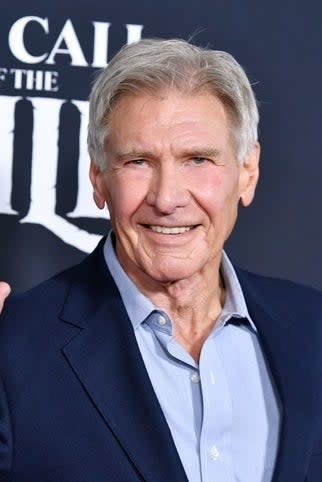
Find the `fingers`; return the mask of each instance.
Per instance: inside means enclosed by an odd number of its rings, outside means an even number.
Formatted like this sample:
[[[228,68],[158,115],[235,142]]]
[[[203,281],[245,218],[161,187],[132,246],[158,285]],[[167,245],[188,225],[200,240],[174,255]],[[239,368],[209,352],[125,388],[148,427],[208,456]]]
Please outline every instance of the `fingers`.
[[[11,290],[9,285],[8,284],[4,282],[0,282],[0,314],[1,312],[3,307],[4,301],[9,294]]]

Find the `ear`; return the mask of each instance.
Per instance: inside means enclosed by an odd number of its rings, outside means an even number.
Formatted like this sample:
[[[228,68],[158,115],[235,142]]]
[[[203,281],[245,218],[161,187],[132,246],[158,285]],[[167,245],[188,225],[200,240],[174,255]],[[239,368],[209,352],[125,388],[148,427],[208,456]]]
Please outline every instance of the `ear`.
[[[255,194],[255,191],[259,176],[259,168],[260,146],[258,141],[246,157],[242,166],[241,165],[240,182],[240,199],[242,203],[245,207],[251,204]]]
[[[103,174],[101,170],[93,160],[91,160],[89,174],[90,180],[93,187],[93,198],[96,205],[99,209],[103,209],[105,207],[105,203],[104,188],[102,176]]]

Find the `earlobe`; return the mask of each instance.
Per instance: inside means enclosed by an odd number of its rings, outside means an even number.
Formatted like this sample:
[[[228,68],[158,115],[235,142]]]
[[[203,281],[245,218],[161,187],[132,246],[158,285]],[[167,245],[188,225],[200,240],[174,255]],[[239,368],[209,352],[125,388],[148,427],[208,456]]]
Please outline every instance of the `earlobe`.
[[[241,173],[242,183],[241,181],[242,186],[240,198],[242,205],[246,207],[251,204],[253,200],[259,176],[259,168],[260,146],[258,141],[246,158],[242,167],[242,175]]]
[[[101,177],[102,173],[100,169],[92,159],[90,166],[89,176],[93,187],[93,198],[96,205],[99,209],[104,209],[105,205],[105,198],[103,194],[102,184],[101,181]]]
[[[105,200],[100,196],[101,195],[94,190],[93,193],[93,199],[96,205],[99,209],[104,209],[105,205]]]

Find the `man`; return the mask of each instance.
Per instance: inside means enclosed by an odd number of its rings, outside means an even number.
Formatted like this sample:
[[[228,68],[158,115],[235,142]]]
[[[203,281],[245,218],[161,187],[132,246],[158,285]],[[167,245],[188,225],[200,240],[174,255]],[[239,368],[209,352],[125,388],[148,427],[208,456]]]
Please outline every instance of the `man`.
[[[96,80],[90,98],[89,151],[91,159],[90,175],[96,206],[109,209],[113,230],[83,263],[59,275],[27,293],[8,300],[0,324],[0,372],[2,384],[0,399],[0,480],[8,482],[107,482],[177,482],[181,481],[204,482],[322,482],[322,295],[289,282],[260,277],[234,268],[222,249],[235,223],[239,204],[247,206],[252,202],[258,178],[259,145],[257,141],[258,114],[254,95],[244,71],[228,53],[197,48],[181,40],[144,40],[123,48]]]

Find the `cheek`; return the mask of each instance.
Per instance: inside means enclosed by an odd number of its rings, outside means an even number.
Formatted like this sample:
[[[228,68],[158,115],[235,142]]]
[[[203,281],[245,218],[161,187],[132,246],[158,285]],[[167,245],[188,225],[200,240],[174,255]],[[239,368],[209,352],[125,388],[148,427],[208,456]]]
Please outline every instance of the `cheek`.
[[[202,179],[194,179],[192,190],[196,193],[196,195],[201,205],[205,208],[211,209],[216,207],[220,208],[219,207],[225,204],[225,200],[229,197],[231,189],[230,190],[224,180],[217,176],[207,176],[206,174],[200,178]]]
[[[115,221],[122,222],[128,221],[133,214],[137,211],[145,198],[146,194],[146,190],[145,190],[142,182],[131,182],[131,179],[123,177],[115,176],[111,177],[107,187],[107,194],[106,198],[109,210]]]
[[[229,221],[229,214],[235,215],[238,204],[239,197],[238,192],[238,183],[237,179],[213,177],[204,177],[201,184],[202,189],[198,190],[199,194],[196,198],[197,202],[211,220],[217,220],[223,218]]]

